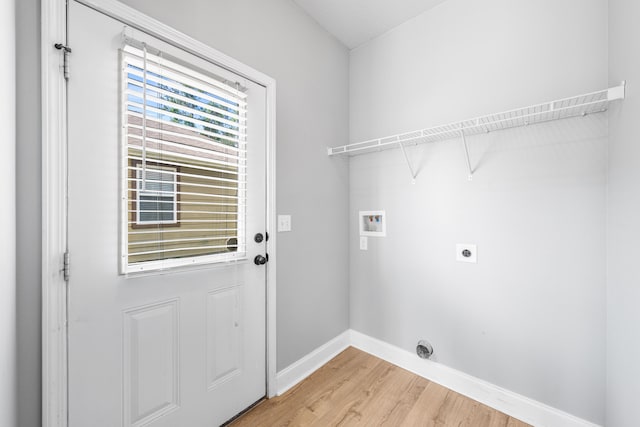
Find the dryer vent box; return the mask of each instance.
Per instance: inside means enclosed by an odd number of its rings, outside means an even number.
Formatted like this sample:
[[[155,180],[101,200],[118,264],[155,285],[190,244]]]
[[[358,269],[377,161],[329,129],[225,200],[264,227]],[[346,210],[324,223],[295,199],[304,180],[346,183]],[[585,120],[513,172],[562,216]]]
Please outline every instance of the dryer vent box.
[[[385,211],[381,210],[375,211],[360,211],[358,219],[359,225],[360,236],[378,237],[382,237],[386,236],[386,218]]]

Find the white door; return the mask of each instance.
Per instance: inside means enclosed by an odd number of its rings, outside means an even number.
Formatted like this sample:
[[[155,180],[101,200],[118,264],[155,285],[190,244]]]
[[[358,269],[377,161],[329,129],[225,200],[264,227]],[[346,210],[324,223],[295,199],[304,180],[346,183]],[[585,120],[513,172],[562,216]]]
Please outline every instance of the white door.
[[[69,16],[70,76],[68,83],[69,125],[68,188],[68,241],[71,265],[68,300],[69,420],[70,427],[158,426],[191,427],[220,425],[266,395],[265,306],[266,266],[254,263],[254,257],[265,254],[265,241],[258,243],[253,235],[265,232],[265,89],[254,83],[71,0]]]

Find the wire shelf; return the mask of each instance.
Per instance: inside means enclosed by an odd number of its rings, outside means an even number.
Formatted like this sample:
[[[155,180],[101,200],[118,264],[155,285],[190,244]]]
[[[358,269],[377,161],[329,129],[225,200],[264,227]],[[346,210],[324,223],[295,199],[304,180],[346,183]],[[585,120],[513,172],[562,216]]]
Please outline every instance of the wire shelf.
[[[625,98],[625,82],[619,86],[595,92],[562,99],[499,113],[492,114],[425,129],[329,148],[328,152],[329,156],[344,155],[355,155],[395,148],[404,148],[405,144],[416,144],[440,141],[536,124],[607,111],[609,102]]]

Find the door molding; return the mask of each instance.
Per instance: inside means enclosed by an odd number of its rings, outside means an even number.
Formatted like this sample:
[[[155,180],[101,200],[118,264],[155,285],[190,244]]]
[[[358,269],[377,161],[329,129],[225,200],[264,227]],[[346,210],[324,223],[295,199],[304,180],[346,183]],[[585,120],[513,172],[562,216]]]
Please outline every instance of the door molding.
[[[67,427],[68,404],[67,359],[67,287],[63,274],[64,253],[67,247],[67,210],[66,199],[67,177],[67,109],[66,86],[63,73],[63,54],[53,46],[57,43],[66,44],[66,0],[42,0],[41,71],[42,103],[42,291],[42,422],[44,427]],[[270,255],[266,273],[266,363],[267,397],[273,397],[277,394],[276,372],[276,173],[276,83],[274,79],[116,0],[75,0],[82,4],[255,82],[266,88],[266,112],[267,206],[266,219],[269,236],[267,250]]]

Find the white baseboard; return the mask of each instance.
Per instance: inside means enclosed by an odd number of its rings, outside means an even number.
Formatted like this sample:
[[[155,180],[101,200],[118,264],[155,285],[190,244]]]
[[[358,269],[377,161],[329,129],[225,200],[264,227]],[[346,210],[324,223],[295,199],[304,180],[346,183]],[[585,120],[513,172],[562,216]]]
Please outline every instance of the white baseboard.
[[[352,346],[382,359],[495,409],[515,418],[537,427],[598,427],[597,425],[529,398],[523,396],[430,360],[419,359],[415,354],[351,329],[351,342]]]
[[[277,391],[277,395],[281,395],[306,378],[333,358],[351,345],[351,331],[347,330],[341,334],[292,364],[276,374]]]

